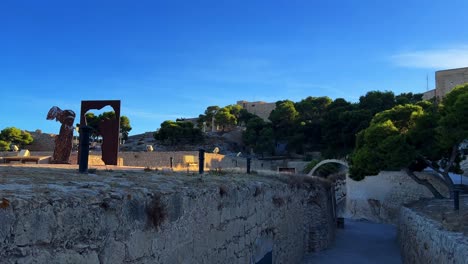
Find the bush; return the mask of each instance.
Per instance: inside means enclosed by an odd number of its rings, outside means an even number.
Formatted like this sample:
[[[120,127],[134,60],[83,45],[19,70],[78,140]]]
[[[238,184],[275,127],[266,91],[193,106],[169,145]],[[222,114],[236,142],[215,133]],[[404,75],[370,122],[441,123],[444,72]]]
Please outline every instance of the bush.
[[[1,140],[0,141],[0,151],[6,151],[10,150],[10,144],[8,142]]]

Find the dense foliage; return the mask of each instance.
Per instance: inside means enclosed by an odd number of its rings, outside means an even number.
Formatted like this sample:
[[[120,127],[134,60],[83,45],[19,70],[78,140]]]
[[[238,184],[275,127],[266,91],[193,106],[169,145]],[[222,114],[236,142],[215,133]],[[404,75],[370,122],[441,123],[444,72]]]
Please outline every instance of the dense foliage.
[[[288,152],[303,154],[313,151],[320,151],[325,158],[344,157],[354,149],[356,140],[356,134],[367,127],[375,114],[391,108],[396,105],[419,102],[422,98],[421,94],[404,93],[396,96],[391,92],[372,91],[361,97],[358,103],[352,103],[340,98],[333,100],[327,97],[308,97],[296,103],[289,100],[280,101],[276,102],[276,109],[272,111],[269,117],[270,122],[264,122],[258,118],[251,121],[258,124],[247,124],[243,142],[257,153],[268,152],[274,153],[276,144],[286,144]],[[264,129],[271,133],[258,133]],[[264,146],[269,143],[268,147]]]
[[[154,138],[161,141],[166,142],[174,146],[177,143],[196,143],[202,141],[203,139],[202,133],[200,129],[194,127],[194,126],[191,122],[177,121],[172,121],[168,120],[163,122],[160,129],[154,133]]]
[[[229,105],[221,108],[218,106],[210,106],[205,110],[204,114],[199,115],[197,123],[198,127],[202,128],[205,127],[210,130],[215,126],[219,126],[223,131],[228,128],[245,123],[248,119],[252,117],[248,112],[239,105]]]
[[[15,127],[8,127],[0,131],[0,150],[4,151],[9,150],[10,150],[10,144],[14,144],[20,147],[33,143],[33,139],[30,133],[21,130]]]
[[[358,133],[355,149],[351,156],[351,165],[350,174],[353,179],[359,180],[368,175],[375,175],[382,170],[397,170],[404,169],[415,181],[426,186],[437,197],[442,197],[440,193],[427,181],[417,178],[414,172],[430,167],[439,174],[436,180],[442,180],[453,191],[453,183],[448,175],[450,171],[459,172],[459,144],[468,137],[468,84],[454,88],[439,104],[435,103],[423,102],[395,106],[391,109],[383,111],[375,115],[367,128]]]
[[[356,134],[367,127],[375,114],[399,104],[414,103],[421,100],[422,94],[407,93],[396,96],[391,92],[372,91],[359,98],[359,102],[352,103],[340,98],[333,100],[327,97],[308,97],[298,102],[286,100],[276,102],[276,108],[271,113],[268,121],[248,112],[239,105],[229,105],[224,107],[214,106],[207,107],[203,114],[199,115],[197,122],[197,127],[205,131],[211,131],[213,128],[227,130],[237,126],[242,126],[246,129],[243,134],[243,140],[247,151],[253,150],[255,153],[268,155],[281,154],[281,146],[286,146],[286,152],[304,154],[315,151],[321,152],[325,158],[339,158],[344,157],[354,149],[356,140]]]
[[[87,125],[93,128],[92,137],[96,137],[100,135],[99,126],[100,122],[105,119],[115,119],[116,117],[115,112],[113,111],[108,111],[110,112],[105,112],[97,116],[93,113],[89,111],[86,115]],[[122,139],[127,140],[128,138],[128,134],[132,129],[129,118],[125,116],[120,116],[120,132],[122,135]]]

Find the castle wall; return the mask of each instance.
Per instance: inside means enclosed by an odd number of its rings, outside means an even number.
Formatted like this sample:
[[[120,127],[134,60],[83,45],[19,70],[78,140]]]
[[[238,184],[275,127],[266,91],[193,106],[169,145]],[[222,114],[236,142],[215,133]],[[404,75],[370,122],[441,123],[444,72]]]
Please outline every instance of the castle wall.
[[[334,238],[335,223],[332,210],[330,185],[318,180],[301,181],[276,176],[242,175],[205,175],[201,178],[173,173],[144,172],[140,170],[98,170],[93,174],[79,174],[75,170],[59,168],[54,169],[0,166],[3,182],[0,186],[0,263],[84,263],[88,264],[127,263],[256,263],[271,256],[273,263],[299,263],[306,252],[321,250],[331,245]]]
[[[455,86],[463,84],[468,82],[468,67],[465,68],[453,69],[438,71],[436,73],[436,95],[439,99],[444,96],[452,90]]]
[[[242,101],[238,101],[237,104],[240,105],[250,113],[254,114],[260,117],[264,120],[269,121],[268,116],[269,118],[270,113],[276,108],[276,103],[268,103],[260,101],[254,102]]]

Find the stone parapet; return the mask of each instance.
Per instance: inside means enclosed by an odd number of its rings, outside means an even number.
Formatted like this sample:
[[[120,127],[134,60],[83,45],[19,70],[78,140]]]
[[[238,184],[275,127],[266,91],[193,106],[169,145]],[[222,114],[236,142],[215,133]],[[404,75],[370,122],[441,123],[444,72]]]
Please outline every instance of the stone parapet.
[[[161,172],[113,168],[99,169],[91,174],[78,174],[75,166],[56,165],[52,167],[0,166],[0,232],[0,263],[231,263],[256,263],[271,253],[273,263],[299,263],[305,253],[329,247],[334,238],[334,221],[331,198],[332,191],[328,183],[318,179],[305,179],[287,175],[278,176],[246,175],[238,174],[190,176],[185,173]]]
[[[466,227],[466,216],[464,221],[459,219],[451,222],[449,214],[454,214],[451,200],[434,200],[432,201],[424,201],[408,206],[402,206],[400,213],[398,231],[398,238],[404,263],[419,264],[432,264],[449,263],[458,264],[467,263],[468,257],[468,239]],[[463,215],[468,209],[468,197],[465,196],[463,210],[457,215]],[[430,207],[437,208],[441,203],[445,203],[443,210],[431,210]],[[442,218],[437,219],[439,214]],[[465,234],[462,230],[465,229]]]

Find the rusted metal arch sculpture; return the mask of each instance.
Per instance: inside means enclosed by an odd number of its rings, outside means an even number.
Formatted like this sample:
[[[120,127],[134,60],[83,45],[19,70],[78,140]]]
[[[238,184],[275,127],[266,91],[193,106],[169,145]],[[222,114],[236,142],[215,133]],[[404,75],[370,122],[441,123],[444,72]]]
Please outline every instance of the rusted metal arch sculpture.
[[[120,125],[120,108],[121,104],[120,100],[89,100],[85,101],[82,101],[81,105],[80,122],[80,127],[87,127],[86,119],[85,115],[89,110],[94,109],[100,110],[106,106],[111,106],[115,113],[115,120],[103,120],[99,125],[100,131],[102,135],[103,139],[102,150],[102,159],[106,165],[118,165],[118,149]],[[80,154],[77,156],[80,157]]]

